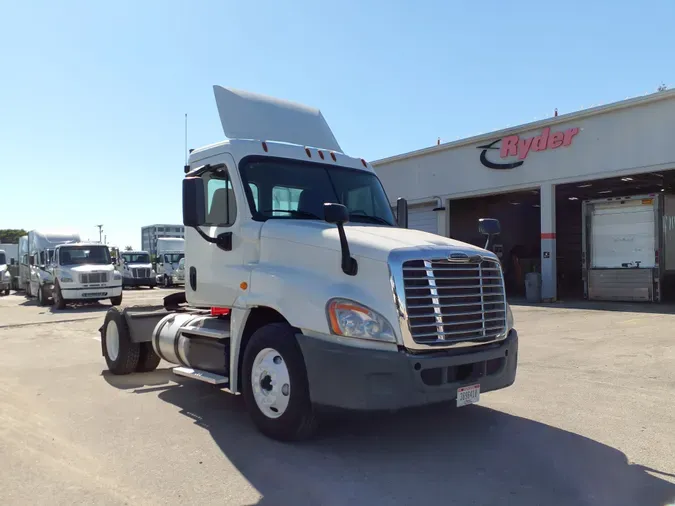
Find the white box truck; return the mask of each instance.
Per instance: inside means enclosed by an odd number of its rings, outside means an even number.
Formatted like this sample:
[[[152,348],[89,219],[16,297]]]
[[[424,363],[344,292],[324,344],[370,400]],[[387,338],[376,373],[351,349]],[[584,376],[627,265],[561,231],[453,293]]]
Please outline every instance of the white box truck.
[[[114,306],[122,304],[122,276],[113,264],[108,246],[100,243],[85,243],[80,242],[59,245],[55,249],[50,271],[53,283],[45,286],[45,301],[47,295],[53,298],[54,306],[58,309],[64,309],[68,303],[83,302],[93,302],[109,298]]]
[[[158,238],[156,242],[156,277],[158,283],[168,287],[173,284],[173,279],[174,271],[178,268],[180,260],[185,257],[185,240],[182,238]]]
[[[186,227],[185,292],[167,295],[163,307],[111,308],[100,329],[102,353],[113,375],[154,370],[162,358],[176,366],[173,373],[224,387],[229,393],[242,394],[253,422],[267,437],[293,441],[310,436],[317,424],[317,413],[326,407],[360,410],[392,410],[446,401],[461,406],[478,402],[482,393],[507,387],[515,381],[518,356],[518,337],[506,299],[501,266],[494,252],[430,233],[407,229],[407,202],[399,198],[396,220],[382,185],[369,162],[343,153],[319,110],[237,90],[215,87],[216,100],[226,138],[230,140],[192,151],[183,184],[183,222]],[[480,220],[479,229],[490,237],[500,231],[497,220]]]
[[[61,244],[78,242],[80,238],[79,234],[71,231],[43,230],[30,230],[28,234],[20,239],[19,247],[20,261],[20,286],[25,292],[26,297],[37,297],[39,305],[46,305],[51,295],[51,288],[53,284],[53,257],[56,247]]]
[[[0,294],[9,295],[12,283],[12,277],[10,272],[9,267],[7,256],[5,250],[0,249]]]

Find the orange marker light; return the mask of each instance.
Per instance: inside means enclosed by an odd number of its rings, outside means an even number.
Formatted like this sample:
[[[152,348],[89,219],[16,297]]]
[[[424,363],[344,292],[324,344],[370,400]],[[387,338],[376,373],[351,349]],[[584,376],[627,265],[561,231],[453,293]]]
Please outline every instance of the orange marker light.
[[[336,156],[334,152],[331,152],[331,158],[334,160],[332,161],[336,161]]]
[[[246,282],[242,282],[240,283],[240,287],[242,290],[246,290],[248,288],[248,284]]]
[[[308,157],[311,158],[311,153],[309,149],[310,148],[305,148],[305,151]]]
[[[324,155],[322,151],[318,151],[319,155],[322,160],[324,159]]]
[[[267,152],[268,152],[268,147],[266,143],[267,142],[262,142],[262,146],[264,151]]]

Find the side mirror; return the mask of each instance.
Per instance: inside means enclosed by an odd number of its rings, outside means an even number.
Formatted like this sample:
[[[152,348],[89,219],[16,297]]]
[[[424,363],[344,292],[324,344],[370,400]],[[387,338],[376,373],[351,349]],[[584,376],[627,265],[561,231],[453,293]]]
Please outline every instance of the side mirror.
[[[348,209],[344,205],[333,203],[324,203],[324,218],[327,223],[336,224],[343,224],[349,222],[349,214]]]
[[[33,266],[34,264],[35,266],[35,257],[34,255],[30,255],[29,258],[29,265]]]
[[[11,266],[15,265],[15,260],[13,257],[10,261],[10,265],[13,265]]]
[[[479,224],[478,227],[480,233],[487,236],[486,241],[484,249],[489,250],[493,236],[500,234],[501,230],[500,224],[499,220],[491,218],[482,218],[478,220]]]
[[[341,249],[341,264],[343,272],[350,276],[356,275],[358,271],[357,261],[351,255],[344,227],[344,223],[349,222],[349,212],[345,205],[333,203],[324,203],[324,218],[327,223],[336,224],[339,234]]]
[[[205,194],[204,181],[199,177],[188,177],[183,180],[182,195],[183,222],[184,226],[194,227],[198,227],[206,222],[206,213]]]
[[[478,220],[479,224],[479,232],[483,235],[488,235],[488,236],[500,234],[501,230],[499,220],[491,218],[482,218]]]
[[[408,228],[408,209],[407,200],[401,197],[397,198],[397,223],[400,228]]]

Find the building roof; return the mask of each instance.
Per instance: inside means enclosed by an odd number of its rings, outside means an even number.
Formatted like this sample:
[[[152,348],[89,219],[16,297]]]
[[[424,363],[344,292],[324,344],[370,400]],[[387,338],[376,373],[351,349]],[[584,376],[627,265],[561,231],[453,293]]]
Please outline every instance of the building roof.
[[[452,149],[457,147],[481,142],[487,140],[514,134],[523,131],[534,130],[570,121],[612,112],[622,109],[643,105],[662,100],[675,98],[675,89],[672,89],[632,98],[604,105],[553,117],[512,127],[437,145],[372,161],[371,165],[375,167],[406,159]]]

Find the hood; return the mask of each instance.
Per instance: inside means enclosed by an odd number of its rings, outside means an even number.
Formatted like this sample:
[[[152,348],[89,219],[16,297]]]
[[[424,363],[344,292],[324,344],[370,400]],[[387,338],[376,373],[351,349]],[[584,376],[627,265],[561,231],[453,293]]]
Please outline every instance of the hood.
[[[392,227],[355,224],[345,224],[345,232],[352,255],[386,262],[392,250],[415,247],[421,251],[427,250],[436,250],[440,247],[445,247],[457,252],[463,252],[469,254],[484,254],[489,253],[482,248],[441,236],[422,231]],[[338,231],[336,226],[324,222],[296,220],[267,220],[264,225],[261,234],[262,238],[268,238],[289,241],[337,251],[341,250]]]
[[[114,270],[113,265],[101,264],[94,265],[89,265],[67,266],[61,266],[62,269],[67,269],[75,273],[105,272],[110,272]]]

